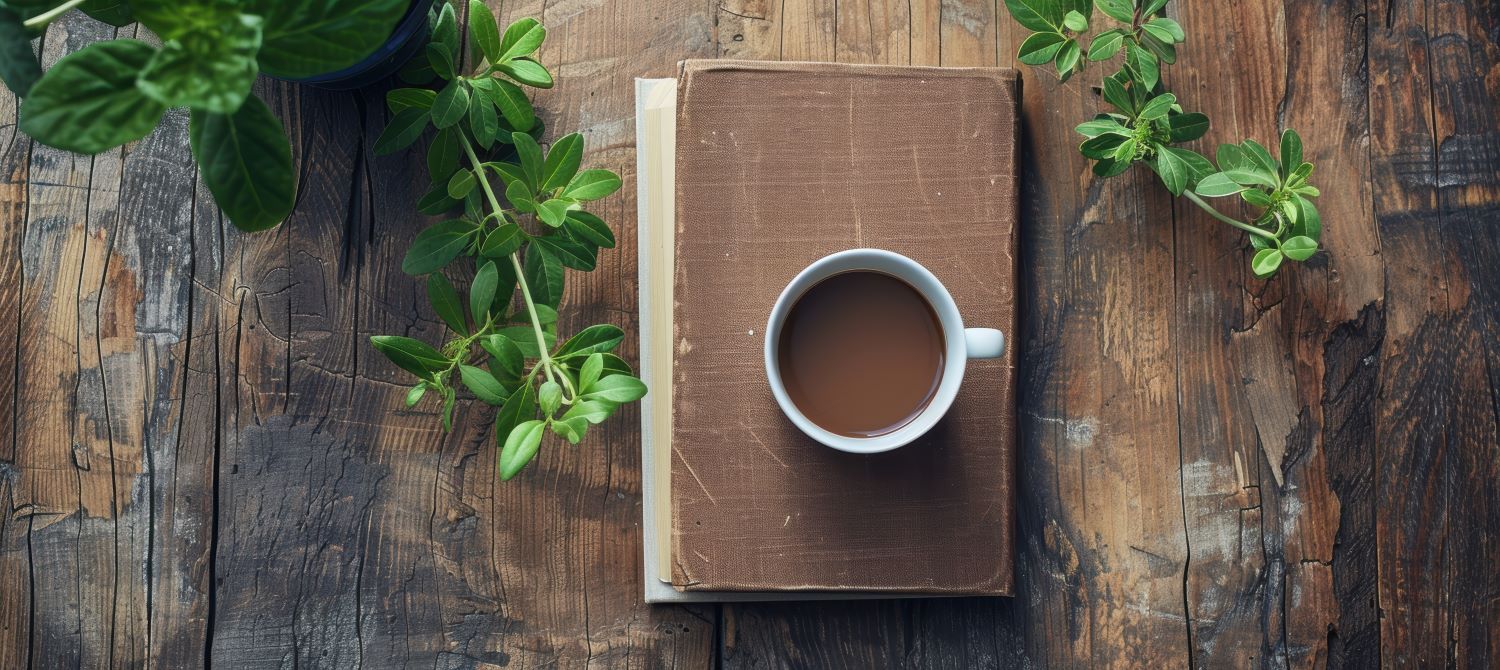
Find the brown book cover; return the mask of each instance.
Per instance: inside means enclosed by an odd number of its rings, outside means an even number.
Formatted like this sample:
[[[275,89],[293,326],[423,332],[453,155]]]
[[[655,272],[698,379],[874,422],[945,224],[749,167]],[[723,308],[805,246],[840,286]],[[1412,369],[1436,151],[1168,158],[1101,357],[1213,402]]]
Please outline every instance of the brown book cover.
[[[967,326],[998,328],[1015,342],[1018,86],[1013,70],[730,61],[685,61],[679,78],[676,129],[676,205],[671,463],[672,583],[687,591],[876,591],[897,593],[1010,595],[1013,582],[1014,350],[999,359],[970,361],[958,398],[943,421],[925,437],[891,452],[865,456],[834,451],[803,435],[780,413],[763,368],[763,329],[778,294],[799,271],[822,256],[849,248],[874,247],[902,253],[929,267],[953,294]]]

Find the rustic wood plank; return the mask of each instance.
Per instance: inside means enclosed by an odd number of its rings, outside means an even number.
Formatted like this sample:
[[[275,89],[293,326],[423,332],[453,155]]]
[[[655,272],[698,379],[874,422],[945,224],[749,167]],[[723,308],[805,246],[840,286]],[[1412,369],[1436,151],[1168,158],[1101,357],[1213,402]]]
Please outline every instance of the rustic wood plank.
[[[1448,665],[1482,667],[1496,664],[1500,632],[1493,595],[1500,580],[1492,566],[1499,545],[1500,497],[1493,486],[1500,457],[1495,377],[1496,297],[1491,278],[1500,261],[1500,241],[1493,224],[1500,200],[1500,181],[1493,168],[1500,160],[1494,139],[1500,137],[1494,87],[1483,79],[1497,61],[1494,34],[1483,26],[1494,15],[1489,3],[1393,2],[1372,6],[1369,29],[1371,154],[1375,163],[1373,201],[1386,260],[1386,328],[1379,356],[1381,380],[1375,434],[1379,449],[1374,500],[1378,542],[1381,662],[1393,665]]]
[[[1335,599],[1335,572],[1373,575],[1373,556],[1360,552],[1333,566],[1335,538],[1341,527],[1341,510],[1329,470],[1368,476],[1370,454],[1331,442],[1324,412],[1368,413],[1368,385],[1324,408],[1330,382],[1342,388],[1346,381],[1324,377],[1325,364],[1347,374],[1368,348],[1323,350],[1333,333],[1349,328],[1379,298],[1380,272],[1375,231],[1366,204],[1368,161],[1360,142],[1365,133],[1361,10],[1352,7],[1278,8],[1248,4],[1230,10],[1183,5],[1180,17],[1191,38],[1178,65],[1169,71],[1169,82],[1192,109],[1201,109],[1216,121],[1208,140],[1256,139],[1274,149],[1281,126],[1297,128],[1307,140],[1308,158],[1318,165],[1318,183],[1329,196],[1321,202],[1330,252],[1308,264],[1290,267],[1272,282],[1256,282],[1243,261],[1245,238],[1182,202],[1177,211],[1177,277],[1189,279],[1179,298],[1185,503],[1191,553],[1187,576],[1195,662],[1215,666],[1266,662],[1304,667],[1326,665],[1331,630],[1340,628],[1340,608]],[[1348,603],[1351,636],[1368,627],[1374,609]],[[1369,520],[1354,508],[1343,518],[1351,524],[1344,536],[1370,532]],[[1210,50],[1192,36],[1214,36],[1227,47]],[[1366,479],[1340,482],[1347,493],[1369,486]],[[1300,35],[1321,35],[1320,40],[1297,40]],[[1213,143],[1202,141],[1201,151],[1212,152]],[[1222,86],[1229,95],[1205,94]]]
[[[25,228],[21,251],[24,258],[38,260],[23,265],[17,360],[16,466],[18,473],[12,511],[13,518],[27,523],[32,597],[30,661],[97,666],[109,664],[114,568],[113,521],[116,509],[109,454],[92,451],[94,425],[79,419],[79,389],[87,383],[82,354],[82,320],[90,317],[80,310],[79,287],[91,250],[97,259],[100,247],[90,244],[88,222],[94,159],[33,144],[31,155]],[[40,53],[46,65],[91,42],[113,36],[113,29],[74,17],[52,30]]]
[[[28,667],[31,657],[32,582],[29,539],[33,517],[24,513],[17,486],[21,480],[16,458],[20,447],[17,433],[21,307],[26,260],[22,250],[29,200],[31,140],[19,131],[15,122],[20,102],[7,88],[0,87],[0,138],[0,253],[0,319],[6,319],[0,329],[0,667]]]

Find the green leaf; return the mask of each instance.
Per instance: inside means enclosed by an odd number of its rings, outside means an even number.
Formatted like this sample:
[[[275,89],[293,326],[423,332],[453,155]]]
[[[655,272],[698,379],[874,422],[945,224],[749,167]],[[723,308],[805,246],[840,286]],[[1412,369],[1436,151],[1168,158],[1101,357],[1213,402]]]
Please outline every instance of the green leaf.
[[[1149,22],[1140,26],[1147,34],[1162,42],[1170,44],[1176,41],[1173,36],[1172,32],[1165,27]]]
[[[1193,112],[1168,116],[1168,123],[1170,131],[1170,141],[1175,142],[1187,142],[1201,138],[1208,131],[1210,124],[1208,117],[1202,113]]]
[[[434,72],[445,80],[454,80],[455,68],[452,55],[439,43],[429,43],[425,48],[427,60]]]
[[[621,179],[612,171],[600,169],[585,170],[574,177],[563,191],[562,196],[581,201],[597,200],[609,196],[621,187]]]
[[[1248,189],[1240,193],[1242,199],[1251,204],[1258,207],[1270,207],[1273,203],[1272,199],[1262,191],[1254,189]]]
[[[1059,74],[1064,81],[1071,76],[1079,62],[1080,58],[1080,48],[1077,40],[1069,39],[1062,46],[1058,52],[1056,63]]]
[[[1141,14],[1143,17],[1152,15],[1161,10],[1166,4],[1168,0],[1149,0],[1149,2],[1140,2],[1143,6]]]
[[[1087,31],[1089,25],[1088,17],[1076,10],[1070,10],[1064,15],[1063,20],[1064,27],[1076,33]]]
[[[1322,227],[1320,214],[1312,202],[1298,194],[1293,198],[1299,211],[1299,215],[1296,224],[1291,228],[1293,235],[1304,236],[1316,241],[1320,240]]]
[[[1227,170],[1237,168],[1244,168],[1250,166],[1250,160],[1246,158],[1241,150],[1237,145],[1227,144],[1220,144],[1216,153],[1216,160],[1222,170]]]
[[[528,237],[516,223],[505,223],[491,232],[486,239],[481,249],[481,254],[488,257],[495,258],[506,256],[518,250]]]
[[[598,424],[608,419],[617,408],[616,404],[600,400],[586,400],[574,404],[562,417],[562,421],[570,421],[580,419],[590,424]]]
[[[1188,186],[1191,187],[1197,184],[1203,178],[1215,173],[1215,169],[1213,165],[1207,158],[1196,152],[1187,149],[1176,147],[1166,147],[1166,150],[1181,160],[1188,167]]]
[[[1132,42],[1126,42],[1126,62],[1136,81],[1141,84],[1145,92],[1153,91],[1159,80],[1159,68],[1156,56]]]
[[[487,90],[491,96],[492,100],[511,127],[517,130],[529,130],[535,122],[535,114],[530,102],[525,93],[517,86],[507,81],[491,79]]]
[[[399,367],[420,378],[429,379],[433,373],[442,372],[450,367],[451,361],[427,344],[416,339],[400,336],[372,336],[371,344]]]
[[[429,118],[429,110],[418,107],[409,107],[397,113],[375,142],[374,151],[375,155],[387,155],[401,150],[413,143],[426,129]]]
[[[408,408],[415,406],[422,398],[428,389],[427,382],[420,382],[408,391],[404,401],[405,406]]]
[[[1274,178],[1279,175],[1280,165],[1270,154],[1266,148],[1253,140],[1246,140],[1241,143],[1240,147],[1245,157],[1254,165],[1263,170],[1265,174]],[[1279,185],[1279,180],[1273,186]]]
[[[572,444],[579,444],[588,430],[589,425],[583,418],[575,418],[564,421],[560,419],[552,421],[549,425],[552,431]]]
[[[550,73],[540,64],[533,60],[525,58],[520,58],[496,66],[497,71],[505,74],[518,82],[538,88],[547,89],[553,87],[554,81]]]
[[[1176,62],[1176,47],[1172,44],[1158,39],[1150,33],[1146,32],[1141,35],[1141,43],[1147,50],[1158,58],[1162,62],[1171,64]]]
[[[586,393],[601,376],[603,369],[604,353],[595,352],[588,355],[580,370],[578,378],[578,393]]]
[[[39,61],[32,50],[30,33],[25,27],[21,16],[4,6],[0,6],[0,78],[17,97],[25,98],[33,85],[43,76]]]
[[[1103,61],[1114,57],[1124,45],[1125,33],[1117,29],[1104,32],[1094,37],[1089,46],[1087,58],[1091,61]]]
[[[121,39],[93,43],[62,58],[32,86],[19,111],[19,130],[45,145],[79,153],[94,154],[143,137],[154,130],[166,107],[145,95],[136,85],[136,77],[156,51],[141,41]]]
[[[517,210],[524,213],[535,212],[537,204],[530,189],[524,181],[517,180],[510,183],[506,190],[506,200]]]
[[[1038,32],[1032,34],[1025,39],[1019,47],[1017,58],[1023,63],[1030,65],[1040,65],[1052,62],[1067,38],[1057,32]]]
[[[1159,39],[1168,42],[1183,42],[1185,39],[1185,34],[1180,24],[1174,20],[1166,17],[1154,17],[1144,25],[1148,26],[1152,26],[1162,30],[1166,33],[1167,37]]]
[[[556,258],[566,267],[584,271],[592,271],[596,264],[596,252],[594,248],[566,237],[559,236],[535,237],[534,242],[543,245],[550,254]]]
[[[480,325],[488,318],[499,281],[499,273],[494,261],[486,261],[476,273],[470,287],[469,295],[470,301],[470,313],[475,322]]]
[[[453,260],[468,244],[478,229],[472,222],[461,219],[453,219],[433,224],[418,234],[402,263],[402,271],[411,275],[422,275],[438,270]]]
[[[541,246],[533,243],[528,245],[524,267],[524,275],[535,302],[555,308],[560,302],[562,298],[565,270],[561,263]]]
[[[1279,186],[1274,178],[1258,169],[1244,168],[1236,168],[1226,169],[1221,173],[1236,183],[1247,186],[1260,184],[1273,189]]]
[[[1043,31],[1062,32],[1063,11],[1061,4],[1056,0],[1005,0],[1005,4],[1013,19],[1023,26],[1031,30],[1039,32]]]
[[[290,214],[295,202],[295,180],[289,143],[280,122],[259,98],[250,96],[233,115],[193,111],[190,124],[190,143],[202,179],[219,207],[238,229],[248,232],[263,230],[276,226]]]
[[[502,40],[500,60],[502,62],[530,55],[539,49],[546,36],[546,29],[533,18],[523,18],[511,24],[505,32]]]
[[[564,225],[565,230],[576,239],[604,248],[613,248],[616,243],[612,232],[602,219],[588,212],[580,210],[573,210],[568,212]]]
[[[1284,260],[1283,252],[1277,249],[1266,248],[1257,252],[1253,258],[1251,264],[1254,274],[1259,278],[1265,278],[1275,273]]]
[[[1139,113],[1139,118],[1148,120],[1166,117],[1172,106],[1176,104],[1176,96],[1170,93],[1164,93],[1149,100],[1141,109]]]
[[[490,162],[484,164],[486,168],[493,170],[498,175],[506,186],[517,180],[525,182],[527,179],[525,172],[519,165],[505,162]],[[500,137],[507,145],[512,143],[510,134],[500,135]]]
[[[452,416],[455,404],[456,396],[455,391],[450,387],[444,386],[439,388],[443,396],[442,415],[442,425],[444,432],[450,432],[452,429]]]
[[[1169,191],[1175,196],[1180,196],[1186,188],[1189,176],[1189,169],[1187,164],[1176,154],[1158,145],[1157,155],[1150,165],[1158,174]]]
[[[429,146],[426,161],[430,182],[434,184],[445,184],[450,181],[454,173],[460,169],[460,138],[461,128],[449,127],[438,131]]]
[[[502,51],[500,34],[496,19],[487,5],[480,0],[469,0],[468,24],[470,37],[477,44],[484,55],[491,63],[499,62]]]
[[[538,398],[539,406],[543,414],[550,417],[555,413],[560,406],[562,397],[562,388],[557,382],[549,380],[541,385],[538,392]]]
[[[475,178],[473,172],[466,170],[459,170],[453,174],[447,186],[449,196],[455,199],[462,199],[475,187]]]
[[[1098,176],[1107,178],[1119,175],[1128,169],[1132,162],[1129,160],[1116,160],[1112,158],[1105,158],[1098,161],[1094,164],[1093,171]]]
[[[387,106],[392,114],[397,114],[407,108],[430,109],[436,96],[436,92],[423,88],[401,88],[390,90],[386,96]]]
[[[450,53],[454,62],[458,62],[461,55],[461,47],[462,37],[459,30],[457,16],[457,7],[452,3],[445,0],[437,3],[440,7],[437,18],[432,30],[432,41],[440,45]]]
[[[1312,172],[1314,167],[1311,163],[1303,162],[1295,168],[1285,180],[1285,184],[1291,188],[1300,188],[1305,185]]]
[[[1136,112],[1136,108],[1119,75],[1103,78],[1102,85],[1102,95],[1107,102],[1134,119]]]
[[[462,304],[456,290],[443,274],[435,272],[429,275],[426,285],[428,299],[438,316],[454,331],[460,334],[467,334],[468,330],[464,316]]]
[[[433,124],[438,128],[446,128],[457,124],[464,116],[468,109],[469,101],[469,94],[467,89],[460,80],[452,80],[436,95],[431,112]]]
[[[435,186],[418,201],[417,208],[422,214],[437,215],[450,211],[459,202],[448,196],[446,183],[442,183]]]
[[[510,480],[533,459],[538,450],[545,426],[545,422],[533,419],[518,424],[513,428],[505,439],[498,462],[502,480]]]
[[[531,136],[525,133],[513,132],[512,138],[522,170],[526,177],[526,182],[532,193],[539,188],[544,167],[541,148]]]
[[[533,327],[528,325],[504,327],[496,332],[512,341],[526,358],[539,358],[542,352],[536,341]],[[549,349],[555,342],[555,335],[544,331],[543,338]]]
[[[322,0],[318,2],[289,2],[285,0],[246,0],[239,10],[264,18],[264,41],[258,57],[261,70],[275,77],[298,79],[336,71],[352,66],[386,42],[397,23],[411,5],[410,0]]]
[[[1285,129],[1281,137],[1280,144],[1280,174],[1284,179],[1290,177],[1303,163],[1303,146],[1299,135],[1293,129]]]
[[[583,152],[582,135],[575,132],[558,139],[551,145],[539,175],[540,190],[547,192],[566,186],[576,174],[579,168]]]
[[[557,351],[553,358],[560,360],[577,357],[586,357],[595,353],[606,353],[612,351],[623,341],[624,333],[620,328],[609,324],[599,324],[587,328],[575,335],[564,343]]]
[[[261,18],[237,13],[216,25],[192,30],[166,42],[152,57],[138,76],[137,87],[148,96],[169,107],[190,107],[197,110],[227,114],[233,113],[244,101],[258,73],[256,57],[261,45]]]
[[[537,409],[534,391],[530,383],[524,383],[518,388],[512,392],[496,415],[495,433],[498,441],[503,441],[522,422],[535,417]]]
[[[1102,159],[1114,156],[1115,152],[1126,140],[1124,136],[1113,134],[1105,134],[1088,139],[1081,143],[1079,150],[1086,157],[1097,159]]]
[[[1135,160],[1135,155],[1139,146],[1137,140],[1133,139],[1127,139],[1114,149],[1109,156],[1103,157],[1118,161],[1126,162]]]
[[[505,389],[491,373],[481,368],[468,365],[459,365],[460,377],[465,386],[479,399],[488,404],[498,406],[504,403],[507,395]]]
[[[1244,191],[1246,187],[1239,185],[1223,173],[1215,173],[1200,180],[1194,190],[1198,195],[1208,197],[1221,197],[1235,194]]]
[[[499,119],[492,101],[489,96],[477,94],[470,97],[468,112],[469,124],[475,140],[481,147],[487,150],[494,145],[499,129]]]
[[[510,376],[519,376],[523,370],[524,362],[524,356],[517,344],[507,337],[497,334],[493,334],[481,341],[481,345],[500,365]]]
[[[1097,6],[1107,15],[1119,22],[1129,24],[1133,22],[1134,5],[1132,0],[1096,0]]]
[[[647,391],[646,386],[639,380],[623,373],[602,378],[592,387],[591,391],[580,397],[586,400],[600,400],[620,404],[632,402],[644,396]]]
[[[573,201],[564,199],[552,199],[538,204],[536,209],[538,217],[547,225],[556,228],[563,226],[568,209],[577,204]]]

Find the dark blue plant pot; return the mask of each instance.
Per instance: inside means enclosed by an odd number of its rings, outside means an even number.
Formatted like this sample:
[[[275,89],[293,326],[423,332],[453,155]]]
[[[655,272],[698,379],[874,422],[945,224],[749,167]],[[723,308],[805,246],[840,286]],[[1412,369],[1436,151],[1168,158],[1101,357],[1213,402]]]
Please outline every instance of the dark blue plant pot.
[[[349,90],[359,88],[383,79],[395,73],[416,55],[424,50],[429,38],[428,12],[435,0],[413,0],[387,41],[364,59],[344,69],[311,77],[288,80],[334,90]]]

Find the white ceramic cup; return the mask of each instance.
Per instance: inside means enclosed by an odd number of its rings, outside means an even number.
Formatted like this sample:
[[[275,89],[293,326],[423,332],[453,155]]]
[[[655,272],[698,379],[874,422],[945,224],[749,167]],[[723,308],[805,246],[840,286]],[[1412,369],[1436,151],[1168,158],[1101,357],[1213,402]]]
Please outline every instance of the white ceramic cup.
[[[804,433],[825,445],[845,452],[865,454],[884,452],[906,445],[926,433],[943,417],[956,397],[969,358],[997,358],[1004,353],[1004,336],[999,330],[987,328],[965,328],[953,298],[933,273],[908,257],[880,249],[853,249],[832,254],[819,259],[800,272],[784,289],[772,309],[765,332],[765,367],[772,393],[785,415]],[[779,371],[778,352],[781,329],[789,312],[802,294],[822,280],[839,273],[857,270],[877,271],[900,279],[918,291],[927,301],[939,319],[945,342],[944,369],[936,392],[922,412],[895,431],[871,437],[848,437],[825,430],[806,417],[788,395]]]

